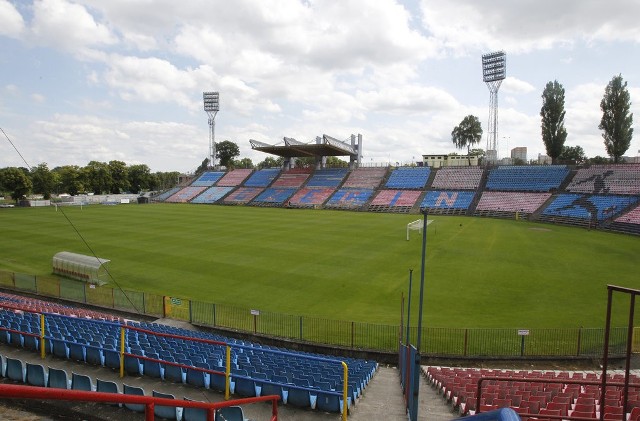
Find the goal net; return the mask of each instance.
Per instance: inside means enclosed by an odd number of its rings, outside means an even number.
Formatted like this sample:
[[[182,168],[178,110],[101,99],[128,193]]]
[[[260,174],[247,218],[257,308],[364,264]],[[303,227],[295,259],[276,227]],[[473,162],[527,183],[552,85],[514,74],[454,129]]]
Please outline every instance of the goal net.
[[[423,219],[419,219],[411,222],[407,224],[406,231],[406,240],[409,241],[410,237],[410,231],[415,230],[422,234],[422,230],[424,222]],[[427,226],[431,223],[434,221],[432,220],[427,219]]]

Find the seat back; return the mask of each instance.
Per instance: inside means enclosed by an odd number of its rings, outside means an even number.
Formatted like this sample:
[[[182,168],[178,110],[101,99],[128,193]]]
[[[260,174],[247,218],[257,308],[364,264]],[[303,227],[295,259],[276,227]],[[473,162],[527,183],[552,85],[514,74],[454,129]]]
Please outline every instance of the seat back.
[[[92,381],[90,377],[86,375],[76,373],[72,373],[71,389],[73,390],[92,391],[93,389]]]
[[[6,377],[12,380],[24,383],[25,379],[25,370],[23,362],[21,360],[13,358],[7,358]]]
[[[66,371],[62,369],[53,368],[49,367],[48,383],[48,387],[54,388],[69,389],[69,383],[68,376]]]
[[[155,405],[154,408],[154,412],[155,416],[165,419],[174,420],[178,419],[178,408],[169,406]],[[154,390],[153,389],[152,394],[155,397],[170,399],[175,399],[174,395],[162,393]]]
[[[43,387],[47,387],[47,373],[42,365],[38,364],[26,363],[26,380],[29,385]]]
[[[144,390],[141,388],[124,384],[123,387],[123,393],[127,395],[131,395],[144,396]],[[124,407],[135,412],[145,412],[145,404],[136,404],[124,403]]]

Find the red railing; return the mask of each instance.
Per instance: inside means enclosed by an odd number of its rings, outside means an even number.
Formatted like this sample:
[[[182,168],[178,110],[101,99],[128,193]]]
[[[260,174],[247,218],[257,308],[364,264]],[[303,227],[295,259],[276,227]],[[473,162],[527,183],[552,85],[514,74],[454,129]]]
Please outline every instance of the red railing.
[[[277,401],[281,398],[275,395],[240,399],[216,403],[210,403],[153,397],[154,396],[142,396],[111,393],[58,389],[31,386],[11,385],[0,385],[0,398],[51,400],[76,401],[107,403],[136,404],[145,405],[145,421],[155,421],[154,405],[187,408],[199,408],[207,411],[207,421],[214,421],[215,410],[226,407],[272,401],[272,413],[270,421],[278,421]]]

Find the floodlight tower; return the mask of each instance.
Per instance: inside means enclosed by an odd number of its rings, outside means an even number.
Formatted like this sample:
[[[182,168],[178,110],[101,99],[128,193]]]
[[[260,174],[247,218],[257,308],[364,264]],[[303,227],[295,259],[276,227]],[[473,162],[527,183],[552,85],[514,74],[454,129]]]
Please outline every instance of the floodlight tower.
[[[504,51],[498,51],[482,55],[483,80],[487,85],[490,92],[490,104],[487,137],[487,145],[486,158],[488,163],[495,163],[498,159],[498,91],[502,81],[506,76],[506,55]]]
[[[209,134],[209,168],[214,168],[215,166],[216,151],[215,142],[215,117],[219,109],[219,92],[203,92],[204,110],[208,114]]]

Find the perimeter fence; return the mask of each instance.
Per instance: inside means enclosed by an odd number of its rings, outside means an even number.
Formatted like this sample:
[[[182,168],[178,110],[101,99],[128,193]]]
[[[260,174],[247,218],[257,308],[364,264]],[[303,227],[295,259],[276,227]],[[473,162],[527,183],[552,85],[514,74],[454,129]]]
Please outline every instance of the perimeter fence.
[[[37,276],[28,274],[0,271],[0,287],[104,308],[157,317],[166,317],[208,327],[225,329],[305,343],[333,346],[349,349],[398,353],[398,342],[405,339],[406,327],[402,326],[339,320],[271,312],[160,295],[147,292],[117,289],[53,276]],[[422,335],[421,354],[427,356],[454,357],[559,357],[597,357],[602,355],[604,343],[604,328],[540,328],[536,329],[454,328],[423,327]],[[622,356],[626,351],[626,327],[611,329],[609,355]],[[640,352],[640,328],[635,327],[633,341],[633,352]],[[409,328],[409,338],[417,338],[417,328]]]

